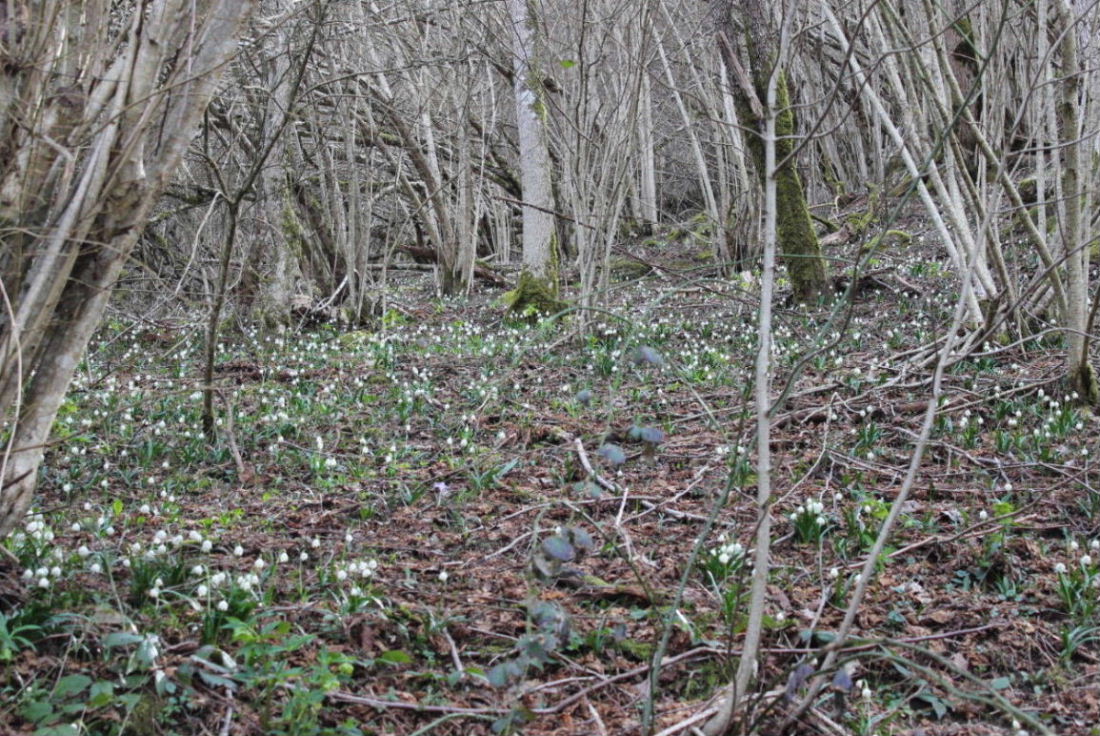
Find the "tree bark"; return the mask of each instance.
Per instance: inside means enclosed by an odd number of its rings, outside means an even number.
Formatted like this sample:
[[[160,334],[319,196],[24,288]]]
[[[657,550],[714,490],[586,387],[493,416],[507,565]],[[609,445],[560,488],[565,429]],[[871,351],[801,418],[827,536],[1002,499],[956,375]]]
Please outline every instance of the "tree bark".
[[[527,0],[507,0],[513,31],[514,70],[513,79],[519,143],[522,193],[522,254],[523,270],[536,280],[544,283],[556,294],[557,280],[554,264],[554,205],[551,182],[551,166],[544,121],[546,110],[542,97],[543,90],[534,61],[536,57],[533,19]]]
[[[0,359],[7,388],[0,411],[12,425],[8,447],[0,467],[0,539],[14,530],[31,504],[50,431],[79,361],[103,313],[119,273],[147,222],[153,206],[175,172],[235,45],[242,23],[256,3],[246,0],[139,0],[132,9],[124,43],[105,33],[95,35],[43,22],[25,40],[38,45],[30,50],[39,63],[14,67],[0,64],[5,87],[19,90],[19,100],[7,106],[9,119],[15,117],[20,131],[9,139],[15,155],[0,164],[0,216],[34,234],[24,249],[25,264],[15,292],[6,280],[3,288],[13,303],[11,314],[0,322]],[[87,75],[84,89],[72,92],[74,128],[49,154],[39,147],[55,122],[21,115],[59,96],[48,69],[70,57],[82,43],[90,65],[110,68],[101,76]],[[10,185],[21,180],[26,187],[35,156],[53,155],[43,171],[63,172],[37,191],[53,198],[51,210],[32,210],[36,220],[29,221],[20,205],[28,193]],[[43,3],[42,17],[77,19],[63,13],[65,2]],[[111,62],[106,59],[119,48],[127,49]],[[37,372],[27,381],[27,367],[33,365]]]
[[[718,43],[737,105],[738,116],[747,129],[747,144],[762,183],[768,174],[765,167],[763,137],[765,111],[761,100],[765,100],[768,80],[778,59],[777,32],[771,17],[770,5],[760,0],[747,0],[737,3],[732,0],[719,0]],[[778,243],[783,262],[787,268],[796,302],[811,303],[830,298],[830,292],[825,263],[811,220],[802,183],[795,167],[798,139],[785,73],[780,70],[776,92],[775,128],[777,169],[775,173]]]

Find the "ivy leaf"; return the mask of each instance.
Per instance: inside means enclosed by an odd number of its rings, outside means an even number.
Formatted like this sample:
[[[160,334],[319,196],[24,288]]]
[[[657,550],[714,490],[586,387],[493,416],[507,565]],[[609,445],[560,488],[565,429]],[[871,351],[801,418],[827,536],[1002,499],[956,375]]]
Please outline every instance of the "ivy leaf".
[[[665,360],[661,354],[654,348],[647,346],[640,346],[634,352],[632,356],[632,362],[636,365],[651,365],[655,367],[660,368],[665,366]]]
[[[616,466],[622,465],[626,461],[626,456],[624,452],[618,445],[607,443],[598,448],[597,454],[611,465]]]
[[[541,548],[544,554],[551,559],[563,562],[572,561],[576,555],[575,549],[566,539],[559,535],[555,535],[545,539],[542,543]]]
[[[585,495],[593,499],[599,499],[602,495],[602,488],[596,483],[592,481],[580,481],[573,484],[572,485],[574,491],[580,495]]]
[[[565,531],[566,538],[576,547],[586,551],[591,551],[595,546],[594,540],[588,532],[582,527],[568,527]]]

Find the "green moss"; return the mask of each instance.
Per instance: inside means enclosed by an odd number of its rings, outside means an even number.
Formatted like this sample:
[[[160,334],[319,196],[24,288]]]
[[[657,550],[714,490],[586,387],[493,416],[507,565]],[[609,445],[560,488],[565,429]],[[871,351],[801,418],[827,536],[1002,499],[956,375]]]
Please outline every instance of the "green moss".
[[[862,249],[865,252],[877,249],[881,247],[894,247],[907,245],[912,239],[912,235],[905,231],[891,229],[875,235]]]
[[[1069,377],[1070,388],[1079,395],[1081,403],[1088,406],[1095,406],[1100,403],[1100,386],[1095,368],[1087,362]]]
[[[615,279],[622,280],[627,280],[641,278],[647,275],[653,270],[651,266],[645,263],[629,258],[614,258],[609,265],[611,274]]]
[[[516,287],[503,295],[503,301],[511,315],[519,316],[530,323],[536,322],[540,316],[553,314],[564,309],[567,305],[558,299],[556,286],[552,280],[537,278],[525,269],[521,274]]]
[[[795,119],[791,106],[785,74],[781,74],[778,86],[777,106],[779,111],[775,120],[776,148],[776,161],[787,161],[776,173],[777,215],[777,235],[780,254],[790,275],[795,301],[803,303],[811,303],[827,299],[831,294],[824,261],[806,201],[802,184],[795,165],[795,147],[798,141]],[[748,146],[762,181],[765,175],[763,139],[758,134],[747,136]],[[759,132],[762,122],[756,119],[743,93],[737,93],[737,104],[743,120],[756,121],[754,126]],[[759,95],[763,99],[767,80],[761,77],[753,80]],[[767,66],[766,59],[754,59],[754,66],[762,68]],[[755,39],[749,38],[748,43],[753,49]]]

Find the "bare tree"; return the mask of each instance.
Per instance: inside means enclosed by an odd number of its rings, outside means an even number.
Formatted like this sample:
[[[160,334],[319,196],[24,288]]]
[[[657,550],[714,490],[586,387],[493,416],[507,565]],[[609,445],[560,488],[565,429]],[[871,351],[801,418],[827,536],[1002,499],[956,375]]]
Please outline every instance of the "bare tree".
[[[545,92],[538,68],[534,28],[535,19],[528,0],[508,0],[508,9],[512,30],[514,96],[519,146],[519,164],[522,186],[522,241],[523,267],[513,308],[523,308],[529,302],[544,309],[547,299],[539,294],[557,295],[557,276],[554,266],[554,206],[550,160],[545,123],[546,113]]]
[[[255,3],[241,0],[139,0],[126,7],[95,0],[74,3],[52,0],[38,4],[32,17],[29,2],[4,4],[0,112],[4,152],[0,156],[0,266],[6,310],[0,325],[1,406],[8,425],[8,447],[0,471],[0,538],[12,530],[30,505],[50,430],[79,360],[105,308],[116,278],[140,235],[153,206],[175,171],[236,43],[242,21],[252,12]]]
[[[778,34],[771,4],[757,0],[735,3],[730,0],[721,0],[715,5],[718,43],[738,108],[738,117],[746,127],[747,143],[762,181],[768,175],[764,160],[763,127],[767,112],[763,102],[777,66],[781,63],[777,46]],[[777,233],[780,251],[788,271],[796,300],[804,302],[818,301],[829,296],[829,284],[819,242],[813,229],[801,180],[795,165],[798,146],[797,134],[785,70],[780,66],[775,80],[777,112],[776,122],[777,188]]]

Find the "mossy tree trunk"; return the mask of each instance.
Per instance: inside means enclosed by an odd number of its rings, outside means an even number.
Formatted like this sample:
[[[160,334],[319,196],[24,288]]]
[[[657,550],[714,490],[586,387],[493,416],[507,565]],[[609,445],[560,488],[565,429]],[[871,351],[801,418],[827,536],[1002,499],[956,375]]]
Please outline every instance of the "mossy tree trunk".
[[[745,137],[761,182],[769,175],[765,168],[763,138],[764,111],[763,107],[769,76],[778,56],[776,41],[778,34],[770,15],[770,5],[759,0],[740,2],[718,0],[718,42],[729,77],[728,83],[733,92],[739,118],[747,129]],[[830,292],[826,267],[807,206],[803,186],[795,166],[798,142],[795,120],[790,103],[786,74],[781,72],[776,95],[775,127],[776,139],[777,234],[781,257],[788,270],[796,302],[812,302],[829,298]]]
[[[557,276],[554,250],[555,242],[555,226],[551,163],[544,120],[546,110],[542,80],[537,70],[533,14],[527,0],[507,0],[513,33],[513,77],[519,145],[519,161],[522,191],[522,259],[525,278],[521,280],[517,293],[525,292],[537,282],[536,291],[547,291],[554,297],[557,292]]]

